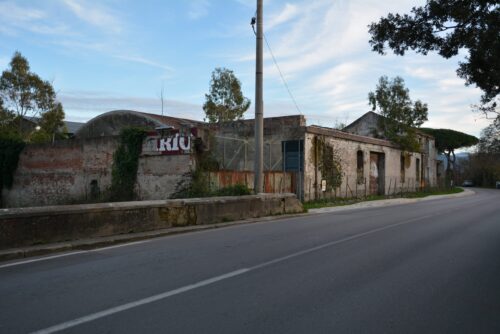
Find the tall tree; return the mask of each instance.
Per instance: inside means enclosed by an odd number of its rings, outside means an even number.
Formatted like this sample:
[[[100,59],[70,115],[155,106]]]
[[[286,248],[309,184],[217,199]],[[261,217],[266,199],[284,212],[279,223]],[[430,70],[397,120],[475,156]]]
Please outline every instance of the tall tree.
[[[483,91],[482,105],[479,109],[487,114],[491,112],[499,114],[497,109],[498,95],[500,91],[500,31],[500,4],[498,0],[428,0],[425,6],[412,8],[411,14],[390,14],[369,26],[369,31],[371,35],[370,43],[373,51],[384,54],[387,45],[396,55],[403,55],[410,49],[425,55],[431,51],[435,51],[445,58],[450,58],[457,55],[462,48],[469,52],[464,62],[460,62],[457,71],[458,76],[465,80],[466,85],[474,84]]]
[[[455,162],[456,161],[455,152],[456,149],[469,147],[477,144],[479,140],[475,137],[465,133],[449,129],[443,129],[421,128],[421,130],[433,136],[435,139],[438,152],[444,154],[447,160],[447,166],[446,171],[447,183],[449,180],[453,180],[453,174]]]
[[[481,153],[500,154],[500,116],[491,124],[482,130],[480,138],[478,147],[478,151]]]
[[[2,72],[0,79],[0,99],[3,100],[3,108],[15,116],[15,121],[17,125],[20,135],[24,135],[28,129],[23,128],[24,123],[23,118],[27,116],[37,117],[54,108],[56,95],[50,82],[42,80],[37,74],[31,72],[29,64],[26,58],[22,56],[19,52],[16,51],[10,63],[10,68]]]
[[[64,122],[65,114],[61,103],[56,102],[52,108],[48,111],[42,114],[42,117],[40,118],[38,130],[34,132],[30,138],[30,141],[35,142],[53,142],[57,139],[61,139],[65,138],[65,134],[67,130]]]
[[[500,180],[500,118],[497,118],[494,122],[484,129],[481,133],[478,145],[478,151],[470,156],[469,164],[466,165],[465,172],[467,178],[473,180],[474,184],[478,186],[495,187],[496,182]]]
[[[399,77],[390,80],[385,76],[381,76],[374,92],[369,92],[368,99],[373,111],[378,111],[382,116],[379,126],[382,128],[382,136],[400,145],[404,150],[413,151],[419,151],[419,146],[415,128],[419,127],[427,120],[428,110],[427,104],[423,103],[419,100],[412,102],[409,95],[409,90],[405,87],[403,78]]]
[[[241,84],[234,74],[233,71],[225,68],[216,68],[212,73],[210,85],[210,92],[204,96],[206,100],[203,106],[206,116],[206,120],[211,123],[218,123],[242,118],[244,113],[250,107],[250,100],[242,95]]]

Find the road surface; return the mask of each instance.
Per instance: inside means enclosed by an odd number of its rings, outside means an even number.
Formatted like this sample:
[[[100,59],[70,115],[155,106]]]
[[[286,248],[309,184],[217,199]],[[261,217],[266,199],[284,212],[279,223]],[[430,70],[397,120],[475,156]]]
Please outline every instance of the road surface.
[[[0,333],[145,333],[500,333],[500,190],[477,190],[477,194],[471,196],[410,204],[305,216],[166,237],[101,249],[57,255],[35,260],[0,263]]]

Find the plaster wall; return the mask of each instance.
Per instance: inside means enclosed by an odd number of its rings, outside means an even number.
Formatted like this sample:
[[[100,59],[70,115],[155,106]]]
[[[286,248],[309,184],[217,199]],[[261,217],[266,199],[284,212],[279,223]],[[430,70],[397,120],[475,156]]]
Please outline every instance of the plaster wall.
[[[69,140],[61,141],[51,144],[27,145],[21,153],[19,159],[18,166],[14,175],[14,181],[11,189],[3,189],[2,198],[2,206],[9,207],[35,206],[73,203],[86,200],[90,197],[90,184],[94,179],[101,190],[110,186],[111,180],[112,155],[118,144],[116,138],[110,137],[102,137],[85,140]]]
[[[254,171],[254,166],[255,146],[254,129],[255,125],[254,120],[242,120],[219,125],[213,129],[211,143],[214,154],[219,163],[222,170],[245,171]],[[299,115],[264,119],[264,132],[263,163],[265,171],[283,171],[282,148],[282,142],[290,140],[303,140],[304,134],[305,121],[304,117]]]
[[[384,178],[384,194],[391,194],[398,193],[402,191],[413,191],[418,187],[416,162],[418,158],[422,162],[422,157],[420,153],[412,153],[409,158],[409,165],[406,166],[404,182],[401,182],[401,150],[390,146],[385,146],[371,143],[361,142],[328,136],[324,136],[313,133],[306,133],[305,137],[304,186],[304,200],[307,201],[323,198],[340,197],[353,197],[362,196],[369,194],[370,178],[370,152],[384,154],[385,167],[382,174],[378,176]],[[327,191],[322,191],[322,178],[321,171],[316,165],[314,141],[316,136],[322,136],[326,144],[331,146],[337,154],[339,158],[342,171],[342,182],[340,187],[333,189],[327,184]],[[363,151],[363,173],[362,181],[358,183],[357,162],[357,151]]]
[[[100,137],[88,139],[74,139],[57,142],[53,144],[33,145],[27,145],[20,155],[18,166],[14,175],[14,182],[11,189],[3,189],[2,196],[2,207],[15,207],[38,206],[94,202],[104,199],[111,184],[111,173],[113,161],[113,155],[119,143],[119,137]],[[189,172],[192,164],[192,156],[188,155],[140,155],[136,187],[136,193],[139,200],[146,200],[167,199],[175,190],[177,183],[185,177],[185,173]],[[96,197],[96,186],[98,191]]]

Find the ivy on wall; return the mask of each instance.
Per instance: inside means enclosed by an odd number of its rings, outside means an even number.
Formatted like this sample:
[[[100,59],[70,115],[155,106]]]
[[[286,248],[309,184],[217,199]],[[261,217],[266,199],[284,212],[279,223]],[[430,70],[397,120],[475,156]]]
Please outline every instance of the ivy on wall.
[[[142,143],[146,135],[146,130],[141,128],[134,127],[130,127],[122,130],[120,134],[120,142],[118,148],[113,154],[112,179],[110,191],[110,200],[119,201],[126,201],[133,200],[136,198],[134,189],[137,178],[137,174],[139,158],[142,148]]]
[[[11,188],[13,181],[13,176],[18,164],[19,156],[25,145],[23,141],[15,139],[7,138],[0,138],[0,195],[1,197],[1,192],[4,187]]]
[[[326,142],[324,137],[320,136],[316,136],[313,142],[313,152],[315,152],[316,158],[317,167],[321,173],[322,179],[326,180],[327,188],[330,190],[334,189],[338,187],[342,184],[342,169],[340,153],[331,145]]]
[[[183,178],[176,186],[175,192],[171,196],[171,198],[192,198],[213,196],[213,194],[208,177],[208,172],[219,170],[219,165],[217,161],[213,156],[211,151],[206,148],[201,138],[196,138],[194,141],[194,148],[195,168],[185,174]],[[209,147],[215,147],[215,137],[210,136],[209,141],[210,142]]]

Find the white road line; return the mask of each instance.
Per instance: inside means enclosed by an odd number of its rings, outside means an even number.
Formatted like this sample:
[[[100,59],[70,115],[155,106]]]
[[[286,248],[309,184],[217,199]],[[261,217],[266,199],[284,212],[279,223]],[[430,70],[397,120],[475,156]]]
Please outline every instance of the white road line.
[[[161,238],[154,238],[150,239],[127,243],[106,247],[89,250],[82,251],[78,251],[40,258],[22,261],[0,265],[0,269],[19,265],[42,261],[73,255],[92,252],[96,252],[111,249],[125,247],[133,245],[161,240]],[[330,215],[338,212],[313,212],[312,215]],[[209,229],[207,230],[202,230],[196,232],[201,233],[217,232],[219,229]],[[170,238],[177,237],[182,237],[186,235],[182,234],[174,235],[166,236]],[[476,201],[467,203],[468,205],[483,202],[483,200]],[[433,214],[442,214],[446,212],[456,210],[454,209],[452,210],[447,210],[439,212]],[[293,217],[287,220],[302,219],[305,217]],[[227,227],[229,228],[234,227],[247,226],[246,225],[233,225]],[[256,224],[263,223],[270,223],[265,221],[256,223]],[[360,208],[351,208],[354,210],[358,210]],[[374,207],[370,207],[369,209],[374,209]],[[388,227],[395,226],[393,225],[389,225]],[[378,215],[372,215],[375,216],[380,216]]]
[[[15,266],[36,262],[44,261],[73,255],[102,251],[112,249],[124,247],[150,242],[155,239],[147,239],[149,240],[144,240],[133,242],[126,243],[117,245],[99,248],[89,250],[75,251],[67,253],[56,255],[21,261],[0,265],[0,269]]]
[[[61,254],[57,255],[34,259],[21,261],[13,263],[3,264],[5,265],[0,265],[0,269],[19,265],[48,260],[63,257],[79,254],[85,253],[88,251],[76,251],[74,252]]]
[[[32,333],[35,334],[47,334],[57,332],[63,330],[88,322],[104,317],[120,312],[146,304],[148,304],[163,299],[179,294],[223,280],[229,278],[240,275],[248,271],[248,269],[241,269],[205,280],[173,290],[132,302],[115,307],[79,318],[44,329]]]
[[[34,334],[48,334],[57,332],[86,323],[127,310],[164,299],[224,280],[266,267],[297,257],[310,253],[345,242],[360,238],[386,230],[435,216],[433,215],[426,215],[378,228],[330,242],[285,256],[268,261],[248,268],[244,268],[211,278],[192,284],[135,301],[114,307],[98,312],[78,318],[44,329],[31,333]]]
[[[141,244],[145,243],[150,242],[155,239],[146,239],[148,240],[143,240],[132,242],[125,243],[116,245],[99,248],[89,250],[86,252],[95,252],[112,249],[125,247],[133,245]]]

